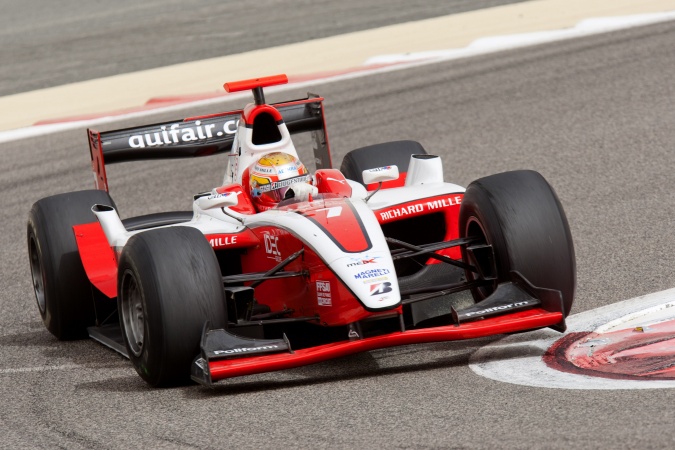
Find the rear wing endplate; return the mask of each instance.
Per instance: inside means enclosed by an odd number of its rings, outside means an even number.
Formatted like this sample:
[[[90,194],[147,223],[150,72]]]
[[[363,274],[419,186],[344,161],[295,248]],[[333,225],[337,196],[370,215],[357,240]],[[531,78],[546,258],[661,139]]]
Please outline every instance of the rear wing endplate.
[[[88,129],[90,155],[97,189],[108,191],[108,187],[105,166],[109,164],[132,161],[159,159],[171,159],[209,156],[230,151],[242,111],[237,110],[228,112],[117,130],[102,132]],[[309,93],[307,98],[272,105],[280,112],[288,129],[291,134],[311,132],[316,165],[316,169],[328,169],[332,166],[324,116],[323,98]]]

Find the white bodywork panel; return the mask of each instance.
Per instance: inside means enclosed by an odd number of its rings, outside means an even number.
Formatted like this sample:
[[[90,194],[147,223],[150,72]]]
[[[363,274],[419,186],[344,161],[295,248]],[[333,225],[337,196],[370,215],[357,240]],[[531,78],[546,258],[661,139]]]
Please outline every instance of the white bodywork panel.
[[[448,194],[463,193],[466,189],[453,183],[436,183],[422,184],[381,190],[371,197],[368,203],[369,208],[375,211],[403,203],[413,202],[417,200],[421,201],[427,198]]]

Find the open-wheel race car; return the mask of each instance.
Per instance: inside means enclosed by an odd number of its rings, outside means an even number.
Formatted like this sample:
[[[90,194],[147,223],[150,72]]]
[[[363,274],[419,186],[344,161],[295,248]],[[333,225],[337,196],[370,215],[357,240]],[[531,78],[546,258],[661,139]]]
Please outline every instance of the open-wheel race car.
[[[267,105],[262,88],[287,82],[284,75],[224,84],[228,92],[251,90],[255,101],[241,110],[107,132],[87,131],[96,189],[60,194],[36,201],[28,215],[27,240],[33,283],[40,314],[48,330],[62,341],[88,336],[128,357],[141,377],[153,386],[168,386],[195,381],[208,386],[224,378],[297,367],[359,352],[400,345],[466,339],[549,327],[563,332],[576,290],[576,264],[568,222],[556,193],[541,175],[533,171],[513,171],[480,178],[466,188],[444,181],[441,158],[428,153],[415,141],[385,142],[347,152],[338,171],[332,167],[321,98],[310,94],[307,98]],[[192,211],[159,213],[121,219],[108,192],[105,165],[127,161],[205,156],[226,153],[229,161],[222,185],[193,196]],[[316,168],[313,174],[301,163],[291,138],[294,133],[311,133]]]

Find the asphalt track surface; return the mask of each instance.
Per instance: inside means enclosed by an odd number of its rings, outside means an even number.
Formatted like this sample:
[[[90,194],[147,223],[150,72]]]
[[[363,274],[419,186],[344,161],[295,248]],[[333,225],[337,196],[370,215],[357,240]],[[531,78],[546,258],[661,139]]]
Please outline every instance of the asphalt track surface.
[[[25,223],[31,203],[48,195],[92,186],[84,129],[1,144],[0,183],[1,198],[0,321],[0,434],[2,447],[141,448],[672,448],[675,443],[673,390],[577,391],[527,387],[480,378],[467,367],[472,351],[493,339],[412,346],[376,351],[293,370],[231,379],[211,390],[196,386],[163,390],[148,389],[127,361],[92,341],[60,343],[41,324],[32,292],[25,243]],[[578,287],[574,313],[675,286],[674,190],[675,92],[671,74],[675,73],[675,21],[658,25],[322,85],[310,89],[326,97],[326,111],[335,164],[352,148],[388,140],[414,139],[443,158],[446,179],[464,185],[483,175],[526,167],[541,172],[555,188],[568,215],[577,253]],[[123,216],[189,207],[191,194],[218,185],[225,165],[216,156],[211,161],[195,160],[110,166],[110,188]],[[240,106],[227,104],[185,111],[185,115],[214,112]],[[145,121],[179,117],[176,113],[151,117]],[[127,121],[106,125],[111,128],[138,124]],[[283,99],[304,95],[299,91],[283,94]]]

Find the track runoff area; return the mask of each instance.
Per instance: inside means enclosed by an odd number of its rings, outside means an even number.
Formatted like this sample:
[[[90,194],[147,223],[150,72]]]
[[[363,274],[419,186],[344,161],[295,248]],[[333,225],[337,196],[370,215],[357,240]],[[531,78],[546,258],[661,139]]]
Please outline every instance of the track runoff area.
[[[470,357],[470,368],[477,374],[494,380],[527,386],[567,389],[650,389],[675,387],[675,288],[605,306],[570,316],[567,321],[568,329],[564,335],[547,330],[509,336],[480,348]],[[338,81],[342,79],[374,75],[383,71],[399,70],[414,65],[428,64],[526,46],[595,34],[675,19],[675,11],[585,19],[574,26],[563,29],[481,38],[462,48],[372,56],[360,67],[294,78],[286,89],[317,82]],[[47,121],[48,125],[35,126],[0,132],[0,142],[72,128],[81,127],[123,118],[144,116],[158,111],[155,105],[114,113],[97,113],[85,118],[57,118]],[[174,108],[213,100],[186,96]]]

